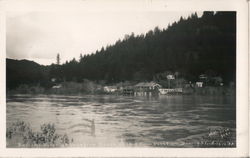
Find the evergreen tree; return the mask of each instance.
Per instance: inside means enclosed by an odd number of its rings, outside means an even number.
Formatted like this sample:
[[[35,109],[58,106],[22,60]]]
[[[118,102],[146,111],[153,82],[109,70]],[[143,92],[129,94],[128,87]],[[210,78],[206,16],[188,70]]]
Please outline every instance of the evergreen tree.
[[[60,65],[60,56],[58,52],[56,59],[57,59],[57,63],[56,61],[57,65]]]

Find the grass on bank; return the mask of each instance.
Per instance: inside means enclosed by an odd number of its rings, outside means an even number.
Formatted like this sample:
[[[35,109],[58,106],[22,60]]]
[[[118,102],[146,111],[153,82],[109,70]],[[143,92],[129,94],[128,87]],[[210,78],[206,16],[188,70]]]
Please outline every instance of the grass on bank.
[[[200,140],[194,144],[194,147],[208,148],[215,147],[236,147],[236,133],[235,131],[228,128],[221,128],[217,129],[209,129],[209,131],[203,136],[202,136]]]

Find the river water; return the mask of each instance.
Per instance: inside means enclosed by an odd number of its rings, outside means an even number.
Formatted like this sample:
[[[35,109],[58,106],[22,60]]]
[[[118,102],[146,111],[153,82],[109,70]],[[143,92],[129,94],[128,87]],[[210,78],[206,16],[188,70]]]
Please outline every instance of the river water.
[[[109,146],[113,147],[134,146],[155,146],[151,144],[159,142],[170,142],[172,147],[180,147],[187,140],[191,140],[207,132],[212,128],[224,128],[235,129],[236,125],[236,113],[235,98],[228,96],[197,96],[193,95],[187,96],[178,95],[174,96],[144,97],[119,96],[111,95],[74,95],[70,96],[62,95],[13,95],[7,97],[7,128],[14,122],[21,120],[29,123],[33,130],[39,130],[42,123],[54,123],[58,134],[67,134],[73,141],[73,145],[78,147],[87,146],[97,146],[104,147]],[[94,130],[93,124],[92,120],[94,120]]]

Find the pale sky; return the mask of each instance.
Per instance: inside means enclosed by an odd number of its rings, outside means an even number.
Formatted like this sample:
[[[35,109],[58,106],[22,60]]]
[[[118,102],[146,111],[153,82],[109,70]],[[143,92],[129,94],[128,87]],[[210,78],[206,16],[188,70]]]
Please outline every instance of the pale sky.
[[[79,59],[80,53],[85,54],[93,53],[97,50],[100,50],[102,46],[105,47],[113,44],[119,39],[123,39],[124,35],[133,32],[135,35],[144,34],[157,26],[160,28],[165,28],[174,21],[178,21],[181,16],[186,17],[195,12],[167,11],[150,11],[141,9],[141,10],[126,11],[126,9],[121,10],[103,11],[74,11],[70,12],[30,11],[14,11],[8,12],[6,19],[6,46],[7,58],[18,59],[25,59],[32,60],[40,64],[47,65],[56,62],[56,54],[59,53],[61,57],[61,63],[74,58]],[[198,16],[202,14],[202,12],[198,12]]]

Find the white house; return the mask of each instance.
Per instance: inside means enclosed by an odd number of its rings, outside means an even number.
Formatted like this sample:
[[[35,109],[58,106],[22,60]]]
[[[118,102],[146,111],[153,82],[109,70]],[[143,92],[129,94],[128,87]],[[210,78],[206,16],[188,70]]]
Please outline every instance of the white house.
[[[207,80],[208,78],[206,74],[201,74],[200,76],[199,74],[199,79],[202,80]]]
[[[203,82],[196,82],[196,86],[200,88],[203,87]]]
[[[60,84],[53,86],[52,89],[58,89],[62,87],[62,85]]]
[[[104,92],[113,93],[111,92],[116,92],[118,90],[116,86],[104,86]]]
[[[56,80],[56,78],[51,78],[51,82],[55,82]]]
[[[167,75],[167,79],[170,80],[174,80],[175,78],[175,76],[173,75]]]

